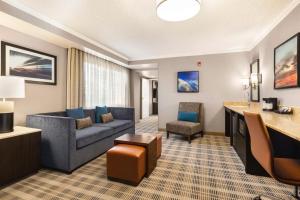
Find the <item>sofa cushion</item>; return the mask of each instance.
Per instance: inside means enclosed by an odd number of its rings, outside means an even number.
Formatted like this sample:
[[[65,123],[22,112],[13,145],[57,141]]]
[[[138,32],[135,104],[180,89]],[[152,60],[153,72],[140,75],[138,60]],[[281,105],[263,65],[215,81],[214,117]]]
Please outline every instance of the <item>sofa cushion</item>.
[[[113,129],[114,133],[114,134],[129,128],[133,126],[134,124],[135,123],[131,120],[120,120],[114,119],[113,121],[106,123],[94,124],[94,126],[103,127],[108,127]]]
[[[91,118],[93,123],[95,123],[95,109],[84,109],[85,118],[86,117],[90,117]]]
[[[104,123],[108,123],[114,120],[114,119],[111,113],[109,113],[101,115],[102,122]]]
[[[75,119],[80,119],[85,117],[84,112],[82,107],[74,109],[66,109],[67,116]]]
[[[114,134],[113,128],[105,127],[92,126],[84,129],[76,130],[76,145],[77,149],[82,148],[98,141],[110,136]]]
[[[93,122],[92,124],[92,119],[89,117],[85,117],[87,118],[77,119],[76,120],[76,127],[77,129],[81,129],[86,128],[92,126]]]
[[[97,106],[96,105],[95,116],[95,122],[98,123],[102,123],[101,115],[109,113],[108,112],[108,110],[106,106],[101,107]]]

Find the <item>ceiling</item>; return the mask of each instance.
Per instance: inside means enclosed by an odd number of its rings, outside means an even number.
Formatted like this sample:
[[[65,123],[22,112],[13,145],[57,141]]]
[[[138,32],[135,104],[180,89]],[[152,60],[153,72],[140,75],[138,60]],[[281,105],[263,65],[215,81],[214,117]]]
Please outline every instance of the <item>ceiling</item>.
[[[296,0],[202,0],[200,13],[195,17],[189,20],[182,22],[166,22],[159,19],[156,15],[155,0],[54,0],[43,1],[39,0],[5,0],[5,2],[19,4],[35,13],[54,21],[71,30],[81,34],[92,40],[105,46],[125,56],[130,60],[140,60],[167,57],[187,56],[194,55],[232,52],[250,50],[274,25],[286,11]]]

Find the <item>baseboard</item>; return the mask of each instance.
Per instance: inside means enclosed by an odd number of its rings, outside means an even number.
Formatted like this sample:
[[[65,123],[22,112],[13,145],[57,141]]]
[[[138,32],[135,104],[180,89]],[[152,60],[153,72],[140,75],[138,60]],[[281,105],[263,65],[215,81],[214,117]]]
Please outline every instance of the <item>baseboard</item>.
[[[226,134],[223,132],[218,132],[204,131],[204,134],[210,135],[223,136]],[[166,128],[159,128],[158,131],[166,132]]]
[[[223,132],[213,132],[205,131],[204,134],[211,135],[221,136],[225,136],[225,133]]]

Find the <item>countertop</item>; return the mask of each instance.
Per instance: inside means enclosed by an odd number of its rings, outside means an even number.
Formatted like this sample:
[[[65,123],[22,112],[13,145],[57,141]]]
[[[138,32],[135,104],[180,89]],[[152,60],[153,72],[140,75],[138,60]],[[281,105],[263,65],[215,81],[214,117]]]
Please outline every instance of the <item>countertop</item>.
[[[37,132],[41,132],[43,130],[38,129],[25,127],[19,126],[15,126],[13,132],[5,133],[1,133],[0,135],[0,139],[4,139],[12,137],[16,137],[16,136],[29,134]]]
[[[244,105],[231,105],[227,103],[224,103],[224,107],[242,115],[243,115],[243,112],[248,112],[257,113],[261,114],[261,116],[266,126],[284,134],[296,140],[300,141],[300,116],[297,112],[297,114],[288,115],[273,113],[275,112],[264,111],[259,107],[261,106],[253,105],[246,106]]]

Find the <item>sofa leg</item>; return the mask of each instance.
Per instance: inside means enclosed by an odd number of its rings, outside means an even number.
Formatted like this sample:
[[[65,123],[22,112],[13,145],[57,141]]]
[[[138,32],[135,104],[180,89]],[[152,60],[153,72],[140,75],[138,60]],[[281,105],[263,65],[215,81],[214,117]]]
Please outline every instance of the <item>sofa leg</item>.
[[[189,134],[188,139],[189,144],[191,144],[191,134],[190,136]]]
[[[169,132],[167,132],[167,140],[169,137]]]
[[[294,195],[293,196],[298,200],[300,199],[299,193],[299,189],[298,186],[295,186]]]
[[[200,133],[202,138],[204,135],[204,131],[200,131],[202,132]]]

